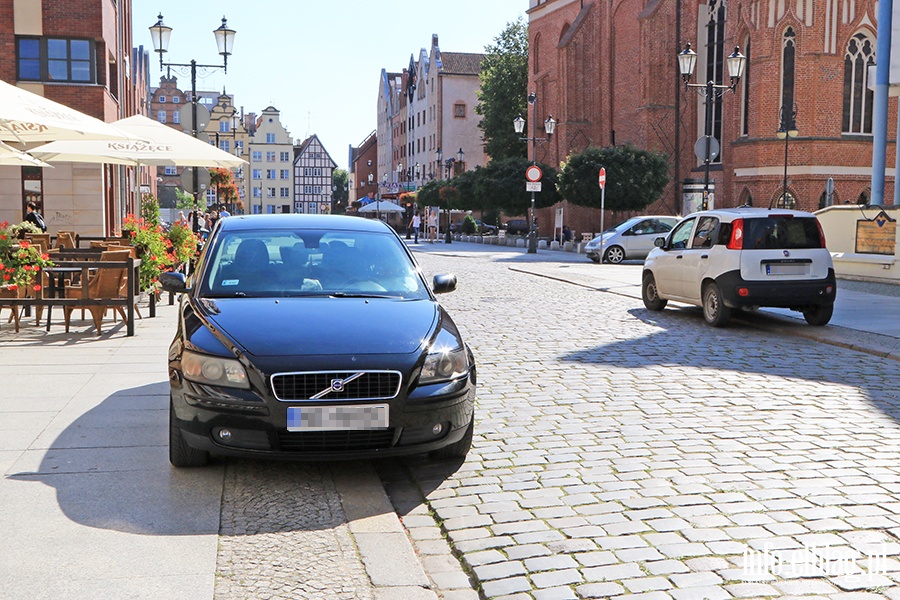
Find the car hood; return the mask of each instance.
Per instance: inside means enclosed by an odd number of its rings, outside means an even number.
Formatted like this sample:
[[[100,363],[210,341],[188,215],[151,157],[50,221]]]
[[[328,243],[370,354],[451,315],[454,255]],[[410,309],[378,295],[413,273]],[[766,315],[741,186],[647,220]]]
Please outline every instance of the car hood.
[[[432,336],[439,319],[439,305],[431,299],[404,300],[400,299],[318,297],[314,298],[246,298],[201,300],[194,306],[205,321],[238,348],[256,356],[366,355],[371,354],[406,354],[418,351]]]

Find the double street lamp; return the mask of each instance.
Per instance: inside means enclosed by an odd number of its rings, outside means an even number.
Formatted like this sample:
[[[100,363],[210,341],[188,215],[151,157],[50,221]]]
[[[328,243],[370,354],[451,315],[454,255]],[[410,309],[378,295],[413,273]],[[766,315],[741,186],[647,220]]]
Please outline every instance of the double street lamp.
[[[791,108],[784,104],[781,108],[780,125],[776,133],[776,137],[785,141],[784,167],[783,186],[783,192],[781,197],[780,208],[793,208],[795,204],[792,198],[789,202],[787,187],[788,153],[788,148],[789,140],[798,136],[799,132],[796,126],[797,107],[795,103]]]
[[[536,165],[536,142],[541,141],[550,140],[555,130],[556,122],[550,114],[544,122],[544,127],[547,138],[536,138],[537,114],[537,94],[534,92],[530,92],[527,98],[527,102],[533,106],[532,133],[532,137],[519,137],[520,141],[531,141],[532,149],[532,165]],[[536,209],[535,202],[535,192],[531,191],[531,213],[529,221],[529,237],[527,253],[537,253],[537,232],[535,228],[535,213]],[[513,122],[516,134],[523,134],[526,122],[520,114]]]
[[[734,91],[744,72],[746,64],[746,57],[740,53],[739,47],[735,46],[733,53],[727,57],[726,61],[730,79],[730,85],[719,85],[710,80],[705,84],[697,84],[689,83],[694,71],[697,60],[697,55],[691,48],[691,44],[687,43],[683,51],[678,54],[679,70],[686,89],[693,88],[705,99],[705,119],[703,155],[705,175],[702,207],[703,211],[708,208],[710,163],[718,153],[718,143],[712,135],[713,102],[721,97],[728,91]]]
[[[215,36],[219,54],[223,59],[223,65],[208,65],[198,64],[195,59],[187,63],[167,63],[163,61],[163,54],[167,53],[170,39],[173,28],[164,24],[162,14],[160,13],[156,24],[150,27],[151,37],[154,47],[154,51],[159,54],[160,67],[190,68],[191,85],[192,121],[191,125],[193,137],[198,138],[198,126],[197,107],[198,103],[196,87],[197,69],[211,70],[221,68],[227,73],[227,57],[232,54],[234,38],[236,31],[227,27],[227,19],[223,16],[221,25],[213,31]],[[199,211],[197,170],[195,167],[192,171],[192,189],[194,196],[194,219],[193,228],[195,232],[199,230],[199,222],[197,216]]]

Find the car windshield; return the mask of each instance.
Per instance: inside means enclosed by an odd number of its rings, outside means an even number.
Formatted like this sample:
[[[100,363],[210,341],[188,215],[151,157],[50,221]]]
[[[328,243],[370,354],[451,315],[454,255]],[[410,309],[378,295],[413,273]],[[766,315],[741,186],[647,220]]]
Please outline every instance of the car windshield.
[[[744,220],[745,234],[744,249],[806,249],[823,247],[817,222],[813,217],[770,216],[765,218]]]
[[[338,296],[420,299],[429,297],[423,281],[400,241],[390,234],[373,232],[304,230],[260,230],[224,232],[217,236],[209,253],[200,284],[200,295],[205,297]]]

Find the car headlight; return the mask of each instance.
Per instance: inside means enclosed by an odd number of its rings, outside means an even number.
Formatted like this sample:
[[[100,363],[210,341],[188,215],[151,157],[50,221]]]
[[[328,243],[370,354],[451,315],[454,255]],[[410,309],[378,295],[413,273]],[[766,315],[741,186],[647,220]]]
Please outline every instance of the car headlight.
[[[185,378],[194,382],[211,385],[249,389],[250,385],[246,371],[241,363],[236,360],[194,353],[186,350],[182,356],[182,370]]]
[[[461,341],[450,332],[443,330],[438,335],[426,356],[419,378],[419,384],[424,385],[453,380],[466,375],[469,369],[469,365],[467,353]]]

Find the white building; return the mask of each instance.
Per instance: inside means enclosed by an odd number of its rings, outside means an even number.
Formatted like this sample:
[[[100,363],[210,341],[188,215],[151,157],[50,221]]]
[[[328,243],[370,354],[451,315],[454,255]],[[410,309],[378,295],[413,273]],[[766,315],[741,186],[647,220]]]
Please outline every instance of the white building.
[[[332,193],[333,173],[337,165],[325,149],[318,137],[315,134],[305,140],[294,149],[294,212],[298,213],[317,214],[330,213],[332,209]]]
[[[290,213],[294,202],[292,169],[294,161],[293,152],[293,141],[290,134],[280,122],[280,112],[275,108],[269,105],[255,121],[255,130],[250,137],[249,146],[250,194],[248,214],[273,213]]]

